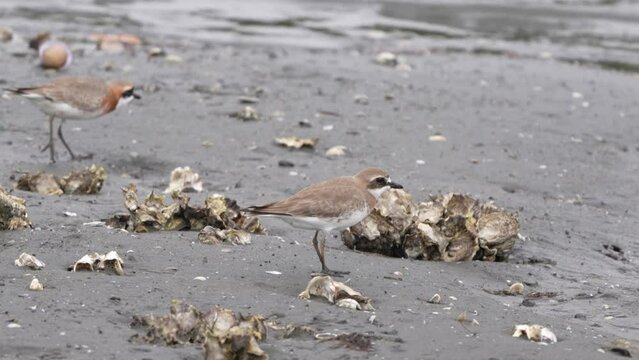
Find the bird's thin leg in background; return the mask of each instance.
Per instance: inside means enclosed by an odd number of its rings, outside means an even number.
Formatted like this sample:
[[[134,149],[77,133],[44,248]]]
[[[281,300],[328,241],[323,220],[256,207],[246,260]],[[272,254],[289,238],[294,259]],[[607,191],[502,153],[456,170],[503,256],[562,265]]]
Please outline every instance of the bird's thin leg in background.
[[[51,163],[55,163],[54,143],[53,134],[53,126],[55,117],[50,115],[49,120],[49,129],[50,127],[49,141],[45,147],[41,149],[41,153],[47,150],[48,148],[50,151],[50,155]]]
[[[346,271],[339,271],[331,270],[326,266],[325,257],[325,247],[326,235],[322,230],[321,235],[318,243],[318,235],[320,231],[316,231],[316,233],[313,239],[313,244],[318,255],[322,266],[322,269],[320,273],[313,273],[312,276],[322,275],[326,275],[340,277],[344,275],[351,273]]]
[[[66,148],[70,155],[72,160],[75,160],[75,156],[71,149],[66,142],[63,136],[62,131],[62,127],[65,121],[64,119],[61,119],[60,126],[59,124],[58,131],[58,135],[63,144]]]

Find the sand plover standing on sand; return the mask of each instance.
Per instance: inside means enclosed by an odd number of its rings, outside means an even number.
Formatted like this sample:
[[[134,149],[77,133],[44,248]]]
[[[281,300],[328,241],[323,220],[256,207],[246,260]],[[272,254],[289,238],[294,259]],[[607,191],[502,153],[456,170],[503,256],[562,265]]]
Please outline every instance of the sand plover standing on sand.
[[[42,150],[50,149],[51,162],[55,162],[53,134],[54,118],[62,119],[58,128],[58,135],[73,160],[75,156],[62,135],[62,127],[65,120],[93,119],[104,115],[129,102],[134,98],[139,99],[139,95],[134,92],[134,85],[125,81],[112,81],[106,82],[100,79],[88,77],[65,76],[37,86],[5,90],[28,99],[43,112],[49,116],[49,142]]]
[[[339,177],[309,186],[288,198],[261,206],[252,206],[243,210],[254,215],[276,217],[297,228],[315,230],[313,244],[322,265],[321,274],[336,275],[348,274],[348,272],[328,270],[325,260],[325,239],[327,234],[334,230],[343,230],[360,222],[367,217],[374,207],[378,198],[386,191],[391,188],[401,189],[402,185],[392,182],[387,172],[378,168],[368,168],[352,176]]]

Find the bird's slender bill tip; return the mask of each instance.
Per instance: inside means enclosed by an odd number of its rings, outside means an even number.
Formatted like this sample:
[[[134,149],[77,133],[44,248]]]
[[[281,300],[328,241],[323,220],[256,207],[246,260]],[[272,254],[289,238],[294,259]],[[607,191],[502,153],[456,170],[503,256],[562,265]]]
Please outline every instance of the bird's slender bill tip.
[[[403,186],[400,184],[394,182],[390,182],[389,184],[391,188],[396,189],[403,189]]]
[[[135,99],[141,99],[141,96],[139,94],[135,93],[132,94]]]

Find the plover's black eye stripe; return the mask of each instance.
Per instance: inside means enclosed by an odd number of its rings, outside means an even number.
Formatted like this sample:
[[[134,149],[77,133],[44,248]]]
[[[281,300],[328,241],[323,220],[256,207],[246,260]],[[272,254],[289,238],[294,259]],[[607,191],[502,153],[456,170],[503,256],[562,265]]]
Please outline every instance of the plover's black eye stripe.
[[[133,93],[134,89],[132,88],[128,90],[123,92],[121,96],[125,98],[133,96]]]
[[[386,178],[382,177],[379,177],[374,180],[379,184],[385,185],[387,182]]]

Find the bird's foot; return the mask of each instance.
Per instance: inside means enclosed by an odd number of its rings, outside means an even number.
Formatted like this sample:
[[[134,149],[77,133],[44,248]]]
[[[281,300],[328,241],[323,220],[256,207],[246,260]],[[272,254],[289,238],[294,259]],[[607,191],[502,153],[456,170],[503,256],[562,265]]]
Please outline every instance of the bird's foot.
[[[350,274],[350,272],[348,271],[331,270],[327,268],[323,268],[320,272],[312,272],[311,275],[312,277],[321,276],[344,277],[343,276]]]

